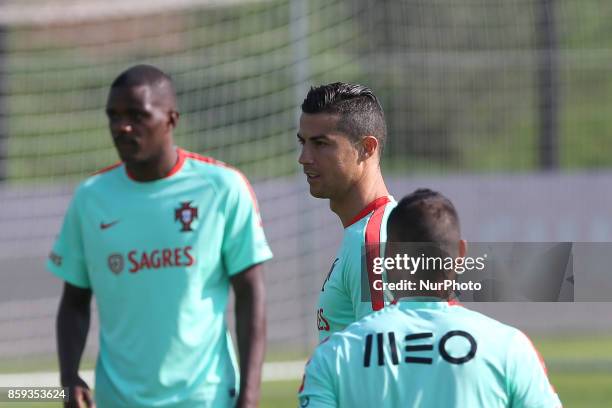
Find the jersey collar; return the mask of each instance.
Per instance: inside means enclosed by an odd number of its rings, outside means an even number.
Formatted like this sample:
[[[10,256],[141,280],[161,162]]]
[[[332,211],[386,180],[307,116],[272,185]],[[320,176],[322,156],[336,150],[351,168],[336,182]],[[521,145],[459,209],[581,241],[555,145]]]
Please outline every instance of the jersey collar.
[[[384,196],[377,198],[371,202],[356,215],[344,228],[347,228],[354,224],[366,216],[380,207],[390,202],[391,200],[389,196]]]
[[[182,168],[186,158],[186,152],[182,149],[177,147],[176,149],[178,157],[176,162],[169,172],[161,178],[156,180],[150,180],[155,181],[165,179],[170,177],[178,172]],[[133,181],[137,182],[142,183],[142,181],[136,180],[133,176],[128,170],[125,165],[125,170],[128,177]]]

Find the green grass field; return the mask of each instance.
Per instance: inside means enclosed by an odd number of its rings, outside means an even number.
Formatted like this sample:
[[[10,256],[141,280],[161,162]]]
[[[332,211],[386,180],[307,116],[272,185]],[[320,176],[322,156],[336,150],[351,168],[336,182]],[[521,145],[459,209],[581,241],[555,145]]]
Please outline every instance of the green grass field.
[[[550,379],[566,408],[604,408],[612,406],[612,334],[611,336],[540,338],[534,338],[534,343],[545,359],[548,366]],[[287,381],[265,382],[262,387],[262,398],[260,406],[264,408],[289,407],[297,405],[296,393],[300,383],[300,379],[288,379]],[[57,368],[52,359],[39,360],[39,365],[32,361],[13,362],[5,361],[0,362],[0,373],[31,371],[45,371]],[[15,408],[32,407],[58,408],[62,405],[55,403],[28,404],[22,403],[0,403],[0,407],[11,407]],[[83,365],[87,368],[92,368],[92,362],[88,361]],[[279,361],[272,355],[269,360]]]

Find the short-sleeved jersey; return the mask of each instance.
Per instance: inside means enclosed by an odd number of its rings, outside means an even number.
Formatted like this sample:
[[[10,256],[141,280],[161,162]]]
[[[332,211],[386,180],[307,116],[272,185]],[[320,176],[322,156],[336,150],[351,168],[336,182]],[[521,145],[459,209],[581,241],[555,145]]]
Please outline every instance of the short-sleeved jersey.
[[[312,358],[307,365],[304,381],[299,395],[301,407],[317,408],[322,407],[480,407],[493,408],[502,407],[557,408],[561,404],[547,377],[543,362],[527,337],[518,330],[456,304],[425,298],[405,299],[366,317],[350,326],[344,331],[333,335],[317,347]]]
[[[341,246],[337,252],[336,257],[322,286],[317,307],[317,324],[320,342],[333,333],[339,331],[373,311],[381,309],[384,305],[384,295],[382,291],[375,290],[374,280],[380,279],[374,275],[372,268],[374,258],[384,254],[384,243],[386,239],[386,226],[389,215],[396,204],[393,198],[384,196],[377,199],[364,208],[345,229]],[[367,281],[364,275],[367,271]],[[369,292],[364,296],[364,290]]]
[[[93,290],[100,319],[100,349],[97,363],[95,393],[99,407],[156,407],[233,406],[237,390],[238,379],[233,348],[224,319],[231,277],[254,265],[270,259],[272,255],[265,238],[254,195],[246,179],[237,171],[220,162],[178,149],[179,159],[167,177],[149,182],[137,182],[129,176],[123,163],[88,178],[76,190],[48,263],[50,271],[72,285]]]

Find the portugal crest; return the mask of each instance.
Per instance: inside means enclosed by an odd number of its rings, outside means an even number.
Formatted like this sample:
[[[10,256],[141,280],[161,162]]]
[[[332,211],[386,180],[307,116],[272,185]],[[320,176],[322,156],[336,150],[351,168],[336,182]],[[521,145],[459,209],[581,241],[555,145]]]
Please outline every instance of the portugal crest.
[[[191,201],[187,202],[182,202],[180,207],[175,210],[175,221],[179,221],[182,225],[181,232],[187,232],[192,231],[191,224],[194,219],[198,218],[198,212],[197,207],[191,207]]]
[[[124,267],[124,260],[122,255],[120,254],[115,253],[109,255],[107,261],[108,266],[111,271],[116,275],[122,272]]]

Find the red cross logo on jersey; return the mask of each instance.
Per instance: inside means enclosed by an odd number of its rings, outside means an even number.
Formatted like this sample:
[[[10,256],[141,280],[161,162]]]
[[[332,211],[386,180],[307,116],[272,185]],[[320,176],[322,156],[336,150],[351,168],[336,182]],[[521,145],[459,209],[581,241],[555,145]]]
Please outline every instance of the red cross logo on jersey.
[[[187,202],[182,202],[180,207],[175,210],[175,221],[180,221],[182,225],[181,232],[187,232],[192,231],[191,224],[194,219],[198,218],[198,211],[196,207],[191,207],[191,201]]]

